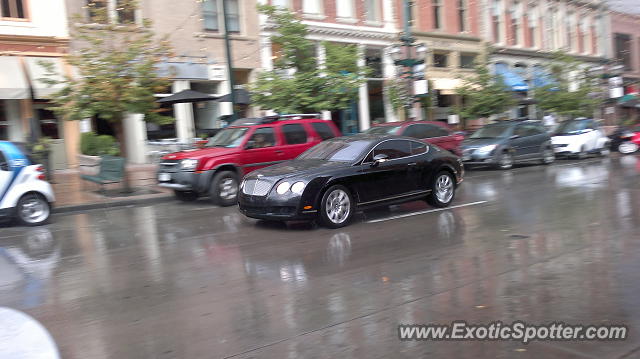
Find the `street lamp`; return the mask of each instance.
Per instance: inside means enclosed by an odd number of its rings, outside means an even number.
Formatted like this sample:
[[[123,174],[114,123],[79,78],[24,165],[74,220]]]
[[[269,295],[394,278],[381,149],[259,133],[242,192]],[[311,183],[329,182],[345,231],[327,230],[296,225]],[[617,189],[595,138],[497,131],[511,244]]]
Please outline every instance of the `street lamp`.
[[[420,80],[424,81],[424,72],[420,76],[416,76],[415,66],[424,64],[424,56],[427,51],[427,46],[423,43],[416,43],[416,39],[412,37],[409,24],[410,14],[410,7],[409,0],[404,0],[404,31],[400,38],[400,44],[393,45],[390,50],[390,54],[396,66],[400,66],[404,68],[400,76],[406,80],[406,86],[408,93],[412,95],[410,102],[405,103],[405,109],[407,113],[412,106],[416,99],[415,95],[421,95],[425,93],[415,93],[413,84],[415,80]]]

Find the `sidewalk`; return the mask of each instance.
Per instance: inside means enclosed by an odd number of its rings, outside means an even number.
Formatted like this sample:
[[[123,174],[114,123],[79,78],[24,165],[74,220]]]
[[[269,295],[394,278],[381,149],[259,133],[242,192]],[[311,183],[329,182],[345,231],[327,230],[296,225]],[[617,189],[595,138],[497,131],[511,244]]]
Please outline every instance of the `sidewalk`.
[[[119,193],[121,183],[106,185],[104,194],[100,193],[100,185],[80,179],[81,172],[77,170],[71,170],[57,171],[53,173],[52,184],[56,199],[54,206],[54,213],[59,213],[79,211],[93,209],[149,203],[154,203],[173,199],[173,194],[170,190],[156,186],[156,165],[128,165],[127,170],[130,177],[131,186],[135,191],[131,194],[126,195]]]

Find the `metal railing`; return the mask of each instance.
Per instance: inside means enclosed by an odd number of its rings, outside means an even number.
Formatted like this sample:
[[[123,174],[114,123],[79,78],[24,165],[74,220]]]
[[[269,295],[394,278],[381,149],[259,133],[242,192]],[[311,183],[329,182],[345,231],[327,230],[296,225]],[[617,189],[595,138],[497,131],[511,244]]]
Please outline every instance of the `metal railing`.
[[[159,163],[161,158],[166,155],[170,153],[191,149],[196,148],[196,142],[202,139],[197,138],[193,138],[190,142],[182,142],[175,138],[170,139],[166,139],[151,141],[146,141],[147,155],[150,161],[155,164]]]

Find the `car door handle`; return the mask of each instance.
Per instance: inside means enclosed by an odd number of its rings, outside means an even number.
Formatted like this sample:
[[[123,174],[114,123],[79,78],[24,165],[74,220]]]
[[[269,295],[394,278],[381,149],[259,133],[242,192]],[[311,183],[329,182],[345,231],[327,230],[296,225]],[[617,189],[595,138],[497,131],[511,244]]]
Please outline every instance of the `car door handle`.
[[[275,153],[277,154],[281,154],[285,152],[282,150],[276,150]]]
[[[415,166],[418,164],[415,162],[411,163],[409,163],[408,166]]]

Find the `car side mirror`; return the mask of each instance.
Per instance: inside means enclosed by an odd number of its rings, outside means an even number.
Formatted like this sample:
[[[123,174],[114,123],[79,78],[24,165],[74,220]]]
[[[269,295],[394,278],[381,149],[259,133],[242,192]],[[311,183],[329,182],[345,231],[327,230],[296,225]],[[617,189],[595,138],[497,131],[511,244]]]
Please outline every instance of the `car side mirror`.
[[[375,156],[374,155],[373,161],[371,165],[374,167],[389,160],[389,158],[387,155],[383,154],[379,154]]]
[[[2,162],[4,163],[0,163],[0,170],[3,171],[9,171],[8,164],[7,162]]]
[[[251,149],[255,148],[255,141],[251,140],[250,141],[249,140],[245,146],[245,149]]]

